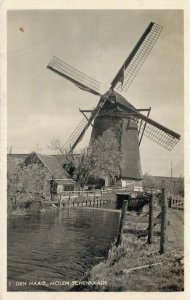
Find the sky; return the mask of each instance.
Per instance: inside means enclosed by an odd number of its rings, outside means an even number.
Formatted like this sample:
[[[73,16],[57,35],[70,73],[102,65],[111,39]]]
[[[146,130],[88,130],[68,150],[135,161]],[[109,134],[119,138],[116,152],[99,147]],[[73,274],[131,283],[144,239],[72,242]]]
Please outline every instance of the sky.
[[[179,10],[19,10],[8,11],[7,24],[7,84],[8,106],[8,149],[12,148],[12,153],[29,153],[33,150],[47,154],[51,152],[48,146],[53,138],[59,138],[63,144],[76,127],[82,117],[79,108],[86,109],[94,107],[100,98],[79,89],[70,82],[50,71],[46,67],[52,56],[56,56],[81,71],[108,86],[121,66],[148,25],[152,21],[163,26],[163,30],[157,42],[125,96],[136,108],[152,107],[150,118],[180,134],[182,138],[171,152],[165,149],[144,137],[140,147],[142,171],[153,175],[170,176],[171,172],[171,161],[173,166],[173,176],[179,176],[184,174],[183,157],[184,118],[183,111],[184,107],[183,48],[183,12]],[[90,138],[91,129],[90,128],[82,142],[78,145],[78,149],[87,146]]]

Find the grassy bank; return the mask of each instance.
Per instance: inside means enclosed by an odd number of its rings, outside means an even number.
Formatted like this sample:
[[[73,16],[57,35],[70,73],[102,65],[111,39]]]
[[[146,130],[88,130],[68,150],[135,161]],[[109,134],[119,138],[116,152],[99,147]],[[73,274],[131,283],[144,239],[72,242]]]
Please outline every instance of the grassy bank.
[[[146,291],[144,292],[153,291],[183,291],[183,282],[184,272],[182,256],[183,256],[183,252],[179,250],[174,250],[170,248],[166,254],[160,255],[157,248],[157,243],[152,246],[148,245],[145,240],[141,239],[141,240],[129,237],[125,239],[122,245],[117,248],[113,245],[109,252],[107,259],[94,267],[92,269],[83,280],[92,281],[107,281],[107,285],[89,286],[87,287],[81,286],[74,290],[93,291]],[[155,263],[161,263],[163,264],[151,266],[148,268],[133,270],[127,274],[127,270],[141,266],[154,264]]]
[[[102,262],[95,266],[87,273],[83,279],[85,281],[107,281],[107,284],[103,285],[94,285],[74,287],[73,290],[82,291],[134,291],[155,292],[162,291],[166,292],[183,291],[184,287],[184,276],[183,253],[183,240],[176,240],[181,233],[176,231],[181,227],[181,231],[183,232],[183,223],[181,219],[183,215],[181,212],[180,217],[172,212],[170,216],[171,223],[168,227],[168,235],[167,250],[165,254],[159,255],[160,242],[159,231],[155,229],[155,236],[154,243],[151,245],[147,244],[147,240],[146,231],[140,236],[136,233],[132,235],[131,230],[127,232],[123,240],[123,243],[118,248],[113,244],[110,249],[107,258]],[[151,266],[140,269],[131,269],[147,265]],[[174,230],[176,226],[178,229]]]

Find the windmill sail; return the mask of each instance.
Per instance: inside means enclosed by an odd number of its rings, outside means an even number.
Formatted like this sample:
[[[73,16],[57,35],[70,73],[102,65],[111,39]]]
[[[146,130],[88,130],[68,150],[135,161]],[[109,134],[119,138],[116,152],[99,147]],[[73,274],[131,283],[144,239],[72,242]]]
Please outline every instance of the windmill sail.
[[[123,92],[122,91],[126,92],[135,78],[138,72],[142,66],[149,54],[156,42],[161,32],[163,27],[155,23],[151,22],[145,31],[132,51],[121,67],[120,69],[111,83],[111,88],[119,92]]]
[[[180,139],[180,135],[174,132],[160,124],[150,119],[150,118],[145,117],[145,119],[142,119],[142,117],[140,117],[142,121],[144,126],[141,127],[141,131],[142,131],[144,127],[144,131],[143,134],[148,138],[170,151],[172,150],[179,140]],[[138,120],[140,120],[139,117]]]
[[[78,142],[80,142],[80,140],[81,140],[83,136],[82,135],[79,141],[79,136],[86,126],[88,121],[84,116],[82,119],[70,136],[66,142],[63,146],[64,151],[67,153],[69,153],[69,152],[74,150],[75,147],[74,146],[78,138]]]
[[[85,74],[81,72],[69,65],[62,61],[58,58],[54,56],[51,60],[47,66],[47,68],[62,76],[67,79],[73,83],[78,87],[81,89],[97,95],[101,96],[100,91],[101,87],[101,83]]]
[[[171,151],[176,144],[179,140],[180,139],[180,135],[164,126],[140,113],[129,105],[128,106],[127,101],[125,105],[120,104],[119,102],[119,106],[126,110],[126,116],[131,119],[138,124],[139,134],[140,135],[143,133],[146,137],[152,140],[163,147],[170,151]]]
[[[88,128],[103,106],[107,99],[107,97],[101,97],[99,101],[97,106],[92,111],[88,120],[87,119],[86,117],[83,118],[73,132],[69,138],[66,142],[63,147],[66,152],[68,152],[73,151],[79,142],[80,142]]]

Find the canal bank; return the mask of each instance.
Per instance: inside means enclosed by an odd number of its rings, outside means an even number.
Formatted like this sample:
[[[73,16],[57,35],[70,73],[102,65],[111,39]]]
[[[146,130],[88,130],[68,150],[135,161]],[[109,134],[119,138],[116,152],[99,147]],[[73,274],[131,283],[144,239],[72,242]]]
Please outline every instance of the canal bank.
[[[24,201],[17,201],[15,197],[9,199],[8,204],[8,215],[25,215],[32,214],[41,213],[55,209],[60,209],[68,207],[74,207],[78,206],[87,207],[97,207],[101,208],[105,207],[116,208],[117,204],[115,193],[115,191],[92,190],[90,191],[76,191],[60,193],[56,195],[53,199],[47,197],[45,198],[39,197],[25,198]]]
[[[157,292],[167,292],[184,291],[184,267],[183,232],[183,211],[176,211],[169,210],[170,225],[168,227],[168,235],[167,250],[165,254],[160,255],[159,250],[160,239],[159,236],[159,225],[156,225],[154,243],[151,245],[147,243],[147,236],[139,230],[128,230],[126,233],[122,244],[117,248],[113,243],[109,250],[107,258],[99,263],[86,273],[86,274],[82,280],[91,282],[96,281],[106,281],[106,284],[102,285],[81,285],[72,287],[72,291],[116,291]]]

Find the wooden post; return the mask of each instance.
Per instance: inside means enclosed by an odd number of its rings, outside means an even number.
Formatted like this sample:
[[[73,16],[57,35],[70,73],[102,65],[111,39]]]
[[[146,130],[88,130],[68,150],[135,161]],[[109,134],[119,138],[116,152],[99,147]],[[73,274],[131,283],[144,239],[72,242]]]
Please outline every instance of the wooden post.
[[[78,193],[78,199],[80,202],[80,190]]]
[[[103,189],[101,189],[101,196],[100,205],[102,208],[103,204]]]
[[[121,216],[120,221],[119,229],[117,238],[116,245],[117,247],[120,243],[121,244],[122,241],[123,229],[124,222],[127,208],[128,204],[128,200],[124,200],[122,208]]]
[[[60,195],[60,200],[59,207],[61,208],[62,207],[61,194]]]
[[[149,219],[148,234],[148,243],[151,244],[153,243],[154,235],[154,222],[153,207],[153,194],[151,194],[149,198]]]
[[[94,191],[94,197],[93,202],[93,206],[95,206],[96,193],[96,191]]]
[[[162,190],[162,195],[161,212],[161,229],[160,246],[160,254],[161,254],[165,253],[166,249],[166,244],[167,236],[166,232],[167,228],[167,199],[164,187]]]
[[[71,192],[69,192],[68,205],[69,206],[71,206]]]

